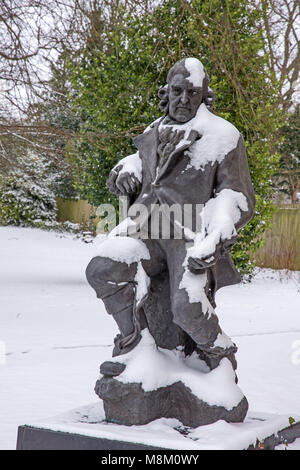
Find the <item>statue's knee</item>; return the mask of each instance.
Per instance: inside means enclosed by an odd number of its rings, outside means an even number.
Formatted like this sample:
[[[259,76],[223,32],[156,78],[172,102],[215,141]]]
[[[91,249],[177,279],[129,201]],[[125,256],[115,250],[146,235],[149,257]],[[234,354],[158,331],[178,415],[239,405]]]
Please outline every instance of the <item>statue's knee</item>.
[[[103,280],[115,282],[120,282],[124,281],[133,280],[137,270],[137,263],[133,263],[129,264],[117,261],[114,260],[108,257],[96,256],[91,260],[86,269],[86,274],[87,280],[91,283],[99,280]]]
[[[98,256],[93,258],[92,259],[89,263],[86,269],[86,277],[89,283],[93,286],[94,282],[95,282],[100,279],[105,268],[104,261],[101,257]]]
[[[86,276],[89,283],[96,292],[98,298],[104,299],[108,300],[111,296],[120,297],[120,302],[122,303],[123,298],[128,300],[132,298],[133,284],[137,270],[137,263],[126,264],[118,262],[107,257],[97,256],[91,260],[86,269]]]
[[[184,297],[179,295],[174,298],[172,305],[173,322],[192,337],[193,340],[198,344],[205,344],[209,343],[215,339],[218,333],[219,325],[217,316],[213,313],[208,314],[208,313],[202,311],[203,307],[200,303],[188,303]]]

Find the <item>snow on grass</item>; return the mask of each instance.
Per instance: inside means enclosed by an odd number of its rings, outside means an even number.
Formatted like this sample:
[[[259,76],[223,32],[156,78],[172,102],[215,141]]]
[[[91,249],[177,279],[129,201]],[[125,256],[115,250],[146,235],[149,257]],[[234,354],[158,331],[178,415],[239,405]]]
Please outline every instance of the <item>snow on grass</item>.
[[[0,449],[15,449],[17,425],[42,420],[98,400],[93,391],[100,363],[111,356],[113,339],[117,331],[114,321],[105,311],[103,306],[85,280],[85,268],[92,256],[96,254],[93,246],[71,236],[27,228],[0,227],[0,341],[4,342],[7,356],[5,364],[0,364]],[[296,341],[300,341],[300,273],[268,270],[258,270],[252,283],[232,286],[221,289],[217,295],[217,312],[223,329],[238,345],[238,367],[239,385],[249,400],[251,413],[256,412],[295,415],[300,415],[300,365],[293,358]]]

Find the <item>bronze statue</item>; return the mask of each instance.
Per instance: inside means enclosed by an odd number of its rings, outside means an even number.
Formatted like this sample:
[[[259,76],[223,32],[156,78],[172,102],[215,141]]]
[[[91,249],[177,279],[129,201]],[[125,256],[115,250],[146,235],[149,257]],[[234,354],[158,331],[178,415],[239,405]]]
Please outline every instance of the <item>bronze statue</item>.
[[[229,421],[242,421],[247,411],[247,400],[242,395],[233,408],[207,402],[193,391],[187,382],[181,381],[145,391],[144,383],[126,380],[126,368],[148,331],[158,348],[182,355],[180,360],[186,365],[189,358],[198,359],[203,375],[229,364],[234,374],[237,365],[235,360],[236,346],[222,330],[215,312],[215,293],[219,288],[240,282],[240,277],[231,259],[230,251],[237,239],[237,231],[251,219],[254,211],[255,197],[249,173],[243,137],[234,126],[210,111],[215,96],[208,85],[208,76],[201,62],[194,58],[186,58],[176,63],[169,71],[167,85],[160,90],[161,106],[165,114],[134,139],[138,152],[121,160],[111,172],[108,182],[109,190],[118,195],[127,195],[130,199],[128,218],[117,227],[100,246],[98,256],[92,259],[87,268],[87,279],[117,323],[120,333],[115,340],[113,355],[115,360],[104,362],[99,369],[103,377],[97,382],[96,391],[103,399],[107,418],[126,424],[142,424],[158,417],[176,417],[189,426],[196,426],[222,419]],[[162,228],[162,220],[167,221],[168,229],[166,234]]]

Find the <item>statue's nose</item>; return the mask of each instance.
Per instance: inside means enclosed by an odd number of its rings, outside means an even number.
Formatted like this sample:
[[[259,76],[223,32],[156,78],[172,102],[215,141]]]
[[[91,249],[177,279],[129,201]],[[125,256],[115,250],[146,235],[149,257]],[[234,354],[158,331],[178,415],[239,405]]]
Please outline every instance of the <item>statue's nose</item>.
[[[181,96],[181,100],[182,104],[187,104],[188,102],[188,95],[187,90],[183,90],[183,92]]]

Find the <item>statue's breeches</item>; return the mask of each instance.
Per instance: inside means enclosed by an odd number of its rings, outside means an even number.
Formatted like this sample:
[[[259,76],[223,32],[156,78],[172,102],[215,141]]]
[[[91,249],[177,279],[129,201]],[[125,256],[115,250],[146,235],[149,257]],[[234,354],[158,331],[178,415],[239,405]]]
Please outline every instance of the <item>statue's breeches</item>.
[[[204,287],[200,282],[199,289],[204,302],[191,300],[189,293],[181,284],[185,270],[183,265],[186,257],[186,245],[184,240],[143,240],[149,251],[151,259],[141,259],[143,268],[150,278],[168,268],[170,283],[170,299],[174,323],[180,327],[199,345],[207,346],[212,345],[221,330],[219,326],[218,319],[208,298],[209,284],[209,277]],[[96,292],[97,296],[102,299],[109,314],[121,316],[122,311],[127,312],[134,305],[136,277],[138,262],[128,263],[111,259],[108,251],[107,256],[97,256],[91,260],[86,271],[87,279]],[[210,312],[203,310],[209,302]],[[116,243],[122,243],[122,237],[117,237]],[[111,248],[111,238],[108,244]]]

